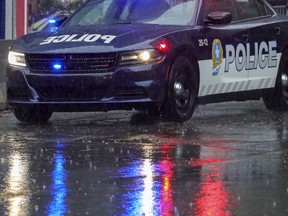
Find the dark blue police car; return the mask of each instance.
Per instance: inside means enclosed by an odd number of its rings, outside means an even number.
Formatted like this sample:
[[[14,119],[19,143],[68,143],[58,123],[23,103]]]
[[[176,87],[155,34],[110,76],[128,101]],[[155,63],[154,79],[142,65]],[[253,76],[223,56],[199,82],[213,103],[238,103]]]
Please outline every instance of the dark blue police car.
[[[287,17],[276,14],[269,4],[261,0],[89,0],[63,23],[61,27],[27,35],[17,40],[11,48],[8,59],[9,65],[7,72],[7,99],[17,119],[24,122],[35,122],[48,121],[54,111],[106,111],[118,109],[145,109],[151,112],[159,112],[175,121],[183,122],[190,119],[197,104],[236,100],[262,99],[269,110],[288,110],[288,21]]]

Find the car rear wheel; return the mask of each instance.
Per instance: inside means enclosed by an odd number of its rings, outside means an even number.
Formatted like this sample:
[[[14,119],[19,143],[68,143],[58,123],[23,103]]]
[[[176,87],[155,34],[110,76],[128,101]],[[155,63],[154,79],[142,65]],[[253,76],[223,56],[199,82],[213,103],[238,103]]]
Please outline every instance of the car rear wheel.
[[[275,88],[273,92],[264,96],[263,99],[264,103],[267,108],[268,109],[274,111],[287,111],[288,109],[288,51],[284,51],[282,55],[281,61],[280,63],[278,76],[276,82]]]
[[[185,56],[179,56],[174,62],[171,68],[170,74],[168,82],[168,87],[167,102],[165,105],[165,113],[170,120],[178,122],[182,122],[186,121],[190,119],[194,111],[198,94],[197,95],[198,83],[195,70],[191,61]]]
[[[13,110],[15,116],[19,121],[24,122],[31,122],[38,123],[45,122],[49,120],[53,113],[53,112],[45,107],[28,106],[26,107],[14,107]]]

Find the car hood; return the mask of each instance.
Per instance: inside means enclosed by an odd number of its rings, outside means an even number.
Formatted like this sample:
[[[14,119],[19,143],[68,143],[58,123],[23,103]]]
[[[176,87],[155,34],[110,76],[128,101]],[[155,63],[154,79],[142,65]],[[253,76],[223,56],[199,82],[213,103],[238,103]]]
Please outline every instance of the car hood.
[[[174,32],[183,30],[188,27],[169,26],[165,26],[137,24],[120,24],[116,25],[100,26],[97,27],[93,26],[61,28],[51,31],[46,31],[29,34],[24,36],[16,41],[12,48],[13,50],[28,53],[73,53],[90,52],[90,53],[97,52],[110,52],[148,48],[149,48],[160,39]]]

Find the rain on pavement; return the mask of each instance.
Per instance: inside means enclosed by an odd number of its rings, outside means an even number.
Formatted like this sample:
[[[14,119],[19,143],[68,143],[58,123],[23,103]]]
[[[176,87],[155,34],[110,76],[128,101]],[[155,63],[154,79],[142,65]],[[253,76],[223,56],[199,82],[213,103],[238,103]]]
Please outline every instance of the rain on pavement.
[[[133,111],[116,111],[105,113],[55,113],[47,125],[31,125],[19,123],[10,112],[0,112],[0,215],[197,215],[205,216],[248,215],[288,215],[288,174],[287,170],[288,150],[288,113],[273,113],[266,110],[261,102],[246,102],[215,104],[198,107],[193,117],[189,122],[182,124],[167,122]]]

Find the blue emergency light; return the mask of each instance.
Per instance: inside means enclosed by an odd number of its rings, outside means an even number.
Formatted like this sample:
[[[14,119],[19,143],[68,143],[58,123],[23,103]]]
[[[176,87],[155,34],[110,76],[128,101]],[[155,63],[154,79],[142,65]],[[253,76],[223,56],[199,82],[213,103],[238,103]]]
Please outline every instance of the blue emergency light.
[[[49,22],[49,24],[55,24],[56,22],[56,20],[55,19],[51,19],[47,22]]]
[[[53,65],[53,69],[57,70],[61,70],[63,67],[63,65],[59,63],[54,63]]]

